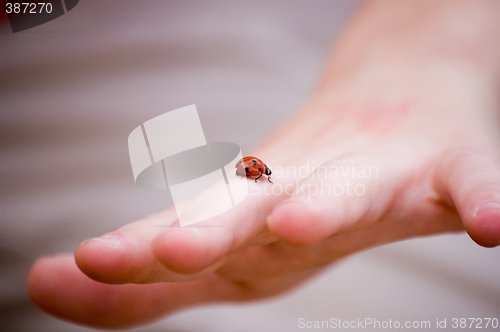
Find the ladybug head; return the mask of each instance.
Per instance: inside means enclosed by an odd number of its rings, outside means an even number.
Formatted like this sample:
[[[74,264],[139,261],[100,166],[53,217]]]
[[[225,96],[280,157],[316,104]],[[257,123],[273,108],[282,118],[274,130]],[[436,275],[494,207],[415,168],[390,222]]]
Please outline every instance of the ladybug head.
[[[265,166],[265,175],[269,175],[268,176],[272,174],[272,172],[267,166],[266,164]]]

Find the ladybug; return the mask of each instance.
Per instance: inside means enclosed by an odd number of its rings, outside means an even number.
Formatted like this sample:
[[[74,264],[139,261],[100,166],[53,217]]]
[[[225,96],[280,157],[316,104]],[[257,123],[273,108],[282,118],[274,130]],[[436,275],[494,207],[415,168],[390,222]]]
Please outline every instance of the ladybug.
[[[272,173],[270,169],[258,158],[251,156],[247,156],[249,157],[245,157],[236,163],[235,167],[236,169],[236,175],[243,177],[244,176],[248,177],[255,178],[255,183],[264,174],[268,176],[268,181],[271,183],[270,177]]]

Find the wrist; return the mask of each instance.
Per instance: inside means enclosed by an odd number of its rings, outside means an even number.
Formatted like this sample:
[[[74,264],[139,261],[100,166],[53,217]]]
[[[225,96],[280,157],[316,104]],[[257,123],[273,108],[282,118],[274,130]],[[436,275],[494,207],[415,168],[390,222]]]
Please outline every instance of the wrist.
[[[483,94],[479,90],[496,95],[500,85],[500,24],[498,20],[500,13],[500,2],[484,0],[470,1],[436,1],[411,0],[395,2],[388,0],[368,1],[347,27],[337,44],[315,95],[327,95],[336,90],[348,90],[353,85],[363,95],[371,93],[379,95],[387,90],[392,97],[396,93],[407,94],[422,91],[427,87],[456,94],[462,96]],[[429,99],[429,93],[425,92],[425,98]]]

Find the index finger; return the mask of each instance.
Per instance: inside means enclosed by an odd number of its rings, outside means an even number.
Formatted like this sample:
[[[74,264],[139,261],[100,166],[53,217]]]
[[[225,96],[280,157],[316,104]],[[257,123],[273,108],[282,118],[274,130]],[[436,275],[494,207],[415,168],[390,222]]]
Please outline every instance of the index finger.
[[[96,280],[107,283],[147,283],[165,281],[182,281],[200,278],[217,270],[223,263],[222,259],[229,253],[241,247],[264,237],[264,241],[273,241],[272,237],[266,235],[266,218],[276,206],[287,197],[285,191],[278,195],[263,193],[265,188],[270,189],[272,185],[263,179],[258,181],[241,179],[248,182],[250,192],[243,202],[226,212],[208,220],[182,228],[177,222],[177,217],[172,208],[166,212],[131,223],[114,232],[106,234],[98,238],[83,242],[75,252],[75,259],[78,266],[85,274]],[[291,178],[273,177],[274,183],[283,186],[293,182]],[[199,208],[211,209],[209,201]]]

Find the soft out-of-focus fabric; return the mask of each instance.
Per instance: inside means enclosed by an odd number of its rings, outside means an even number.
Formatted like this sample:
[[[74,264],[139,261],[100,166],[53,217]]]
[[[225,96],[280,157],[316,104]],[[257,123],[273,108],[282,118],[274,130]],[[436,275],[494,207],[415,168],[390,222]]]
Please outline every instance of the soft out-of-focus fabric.
[[[87,1],[81,2],[66,15],[38,27],[14,34],[7,25],[0,26],[0,189],[1,201],[0,240],[0,331],[84,331],[91,330],[51,318],[36,309],[26,295],[24,280],[30,265],[38,256],[74,250],[82,240],[105,233],[148,214],[164,209],[172,204],[168,191],[145,190],[135,185],[128,156],[127,139],[129,133],[141,123],[167,111],[196,103],[207,140],[236,142],[246,152],[303,102],[313,88],[333,41],[358,2],[313,0],[299,2],[277,1]],[[299,331],[299,318],[308,321],[337,319],[430,320],[434,330],[437,319],[447,318],[449,328],[453,317],[500,317],[500,250],[477,247],[466,235],[447,235],[392,244],[356,255],[342,262],[299,289],[276,299],[244,305],[217,305],[200,307],[179,313],[135,331]]]

